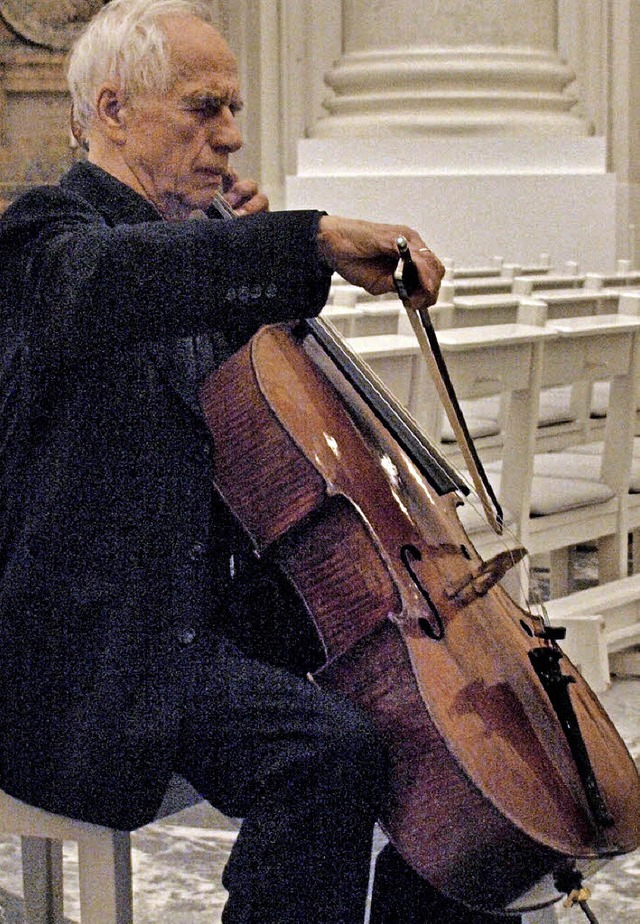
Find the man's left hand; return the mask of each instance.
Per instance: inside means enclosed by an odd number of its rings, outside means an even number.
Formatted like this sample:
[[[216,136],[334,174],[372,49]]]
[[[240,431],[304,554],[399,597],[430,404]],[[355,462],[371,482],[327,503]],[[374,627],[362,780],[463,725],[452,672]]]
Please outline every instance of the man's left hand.
[[[269,201],[266,195],[260,191],[257,183],[251,179],[239,179],[236,174],[230,173],[223,183],[223,193],[226,200],[238,216],[250,215],[269,210]]]

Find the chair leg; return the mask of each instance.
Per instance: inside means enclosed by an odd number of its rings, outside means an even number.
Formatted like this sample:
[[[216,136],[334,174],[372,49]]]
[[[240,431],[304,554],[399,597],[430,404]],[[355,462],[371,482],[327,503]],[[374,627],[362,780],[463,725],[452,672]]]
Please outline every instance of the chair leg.
[[[109,831],[102,835],[79,841],[78,848],[81,924],[132,924],[131,846],[129,833],[117,831]]]
[[[635,529],[631,533],[631,563],[632,561],[631,573],[636,574],[640,573],[640,530]]]
[[[621,534],[600,538],[598,542],[598,582],[602,584],[626,577],[628,572],[628,540],[626,531],[622,534],[625,541],[621,541]]]
[[[62,844],[60,841],[24,835],[21,840],[24,896],[24,912],[25,924],[64,924],[63,903]]]
[[[550,553],[550,596],[554,598],[568,595],[569,590],[569,548],[561,548]]]

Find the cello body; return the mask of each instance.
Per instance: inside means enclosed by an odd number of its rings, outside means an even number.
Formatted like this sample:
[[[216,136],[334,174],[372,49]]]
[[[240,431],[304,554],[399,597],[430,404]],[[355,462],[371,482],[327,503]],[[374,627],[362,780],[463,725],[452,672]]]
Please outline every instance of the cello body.
[[[276,325],[260,329],[253,339],[206,380],[199,397],[215,444],[215,486],[250,537],[257,554],[283,571],[303,601],[325,654],[325,662],[312,676],[317,684],[345,694],[370,714],[391,757],[391,789],[379,823],[402,857],[439,891],[475,909],[521,911],[551,903],[561,897],[553,878],[575,865],[588,871],[611,857],[634,850],[640,843],[640,779],[631,757],[593,692],[566,658],[560,659],[575,713],[608,818],[606,824],[593,813],[578,766],[554,708],[532,664],[531,652],[555,644],[540,633],[539,620],[518,606],[497,582],[482,583],[484,564],[462,526],[456,511],[463,501],[459,491],[439,492],[386,430],[297,327]]]

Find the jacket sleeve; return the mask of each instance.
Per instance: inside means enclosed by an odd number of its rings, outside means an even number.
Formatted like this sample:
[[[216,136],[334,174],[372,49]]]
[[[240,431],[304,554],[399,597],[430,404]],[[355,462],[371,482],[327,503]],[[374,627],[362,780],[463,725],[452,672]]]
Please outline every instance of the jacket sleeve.
[[[331,273],[319,257],[315,240],[320,213],[314,211],[265,213],[232,221],[150,222],[110,227],[92,207],[74,194],[52,187],[27,194],[16,207],[6,212],[0,227],[0,247],[22,265],[22,305],[31,315],[31,333],[43,338],[48,348],[70,357],[142,340],[155,341],[216,328],[236,339],[240,328],[249,337],[261,324],[317,315],[327,298]]]

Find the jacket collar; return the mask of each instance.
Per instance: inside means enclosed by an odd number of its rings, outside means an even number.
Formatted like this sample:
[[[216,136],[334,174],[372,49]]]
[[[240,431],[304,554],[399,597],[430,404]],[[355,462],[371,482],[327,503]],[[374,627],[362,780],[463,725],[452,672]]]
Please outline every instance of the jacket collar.
[[[127,185],[89,161],[82,160],[75,163],[60,181],[60,186],[78,194],[100,213],[111,226],[123,224],[136,224],[142,222],[164,220],[154,205]]]

